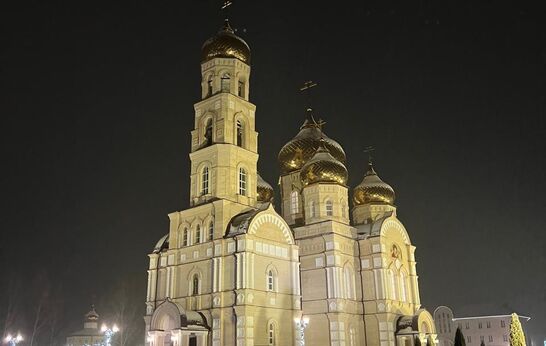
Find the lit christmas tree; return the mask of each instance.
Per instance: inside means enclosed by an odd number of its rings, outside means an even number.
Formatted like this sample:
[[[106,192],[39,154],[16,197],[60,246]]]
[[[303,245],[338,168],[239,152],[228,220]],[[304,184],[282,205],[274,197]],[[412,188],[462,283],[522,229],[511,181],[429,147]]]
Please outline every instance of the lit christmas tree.
[[[518,316],[516,313],[512,313],[512,319],[510,325],[510,345],[513,346],[526,346],[525,338],[521,324]]]

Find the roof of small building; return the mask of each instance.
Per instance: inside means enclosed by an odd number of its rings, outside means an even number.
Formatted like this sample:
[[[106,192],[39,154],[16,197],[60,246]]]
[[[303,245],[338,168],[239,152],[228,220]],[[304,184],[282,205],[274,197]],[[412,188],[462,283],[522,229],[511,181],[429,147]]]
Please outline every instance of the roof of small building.
[[[70,334],[70,336],[102,336],[102,334],[100,330],[96,328],[85,328]]]

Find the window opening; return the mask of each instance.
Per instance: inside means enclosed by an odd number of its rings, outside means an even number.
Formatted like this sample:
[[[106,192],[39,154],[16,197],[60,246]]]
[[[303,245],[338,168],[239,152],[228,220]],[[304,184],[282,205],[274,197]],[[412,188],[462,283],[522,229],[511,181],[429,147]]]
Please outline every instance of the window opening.
[[[247,174],[245,169],[244,168],[240,168],[239,171],[239,194],[242,195],[246,195],[247,185]]]

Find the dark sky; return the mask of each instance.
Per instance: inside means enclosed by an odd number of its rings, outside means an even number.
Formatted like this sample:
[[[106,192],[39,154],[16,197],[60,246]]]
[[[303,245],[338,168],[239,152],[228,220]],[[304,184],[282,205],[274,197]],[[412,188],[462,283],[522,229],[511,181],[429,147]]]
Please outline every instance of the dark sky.
[[[324,132],[341,143],[347,152],[350,184],[353,188],[362,178],[366,159],[361,150],[368,145],[376,146],[376,171],[396,189],[398,213],[416,247],[422,304],[431,311],[441,303],[452,307],[458,316],[515,312],[533,317],[526,326],[537,343],[546,337],[546,140],[546,34],[545,13],[538,5],[499,1],[360,1],[348,2],[240,0],[234,4],[230,18],[252,48],[251,101],[257,105],[256,119],[260,154],[259,169],[273,186],[278,180],[277,152],[296,133],[303,119],[303,101],[297,90],[305,79],[318,81],[313,103],[317,113],[327,122]],[[1,10],[0,60],[2,153],[0,240],[2,280],[16,276],[29,288],[37,274],[44,273],[64,287],[65,325],[78,326],[82,314],[122,278],[130,277],[140,283],[133,288],[144,303],[147,257],[157,240],[168,231],[168,213],[188,207],[190,130],[193,126],[193,105],[200,97],[200,45],[222,25],[218,1],[135,1],[127,2],[73,1],[11,2]]]

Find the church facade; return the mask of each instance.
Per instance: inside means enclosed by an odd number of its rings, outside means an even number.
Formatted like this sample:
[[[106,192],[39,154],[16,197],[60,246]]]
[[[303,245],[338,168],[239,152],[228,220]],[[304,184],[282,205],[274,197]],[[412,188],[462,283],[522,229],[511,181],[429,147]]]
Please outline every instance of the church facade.
[[[280,215],[273,206],[273,188],[258,175],[258,135],[255,128],[256,107],[249,101],[250,79],[250,48],[244,40],[237,36],[226,21],[222,29],[203,44],[201,67],[202,99],[194,105],[195,117],[191,138],[190,208],[169,214],[170,231],[159,240],[149,258],[145,321],[147,345],[203,345],[352,345],[411,345],[437,342],[434,324],[431,314],[421,308],[413,245],[408,233],[396,216],[395,191],[380,179],[370,161],[362,182],[350,192],[347,183],[346,158],[342,146],[324,133],[322,121],[316,121],[310,108],[297,135],[280,150]]]

